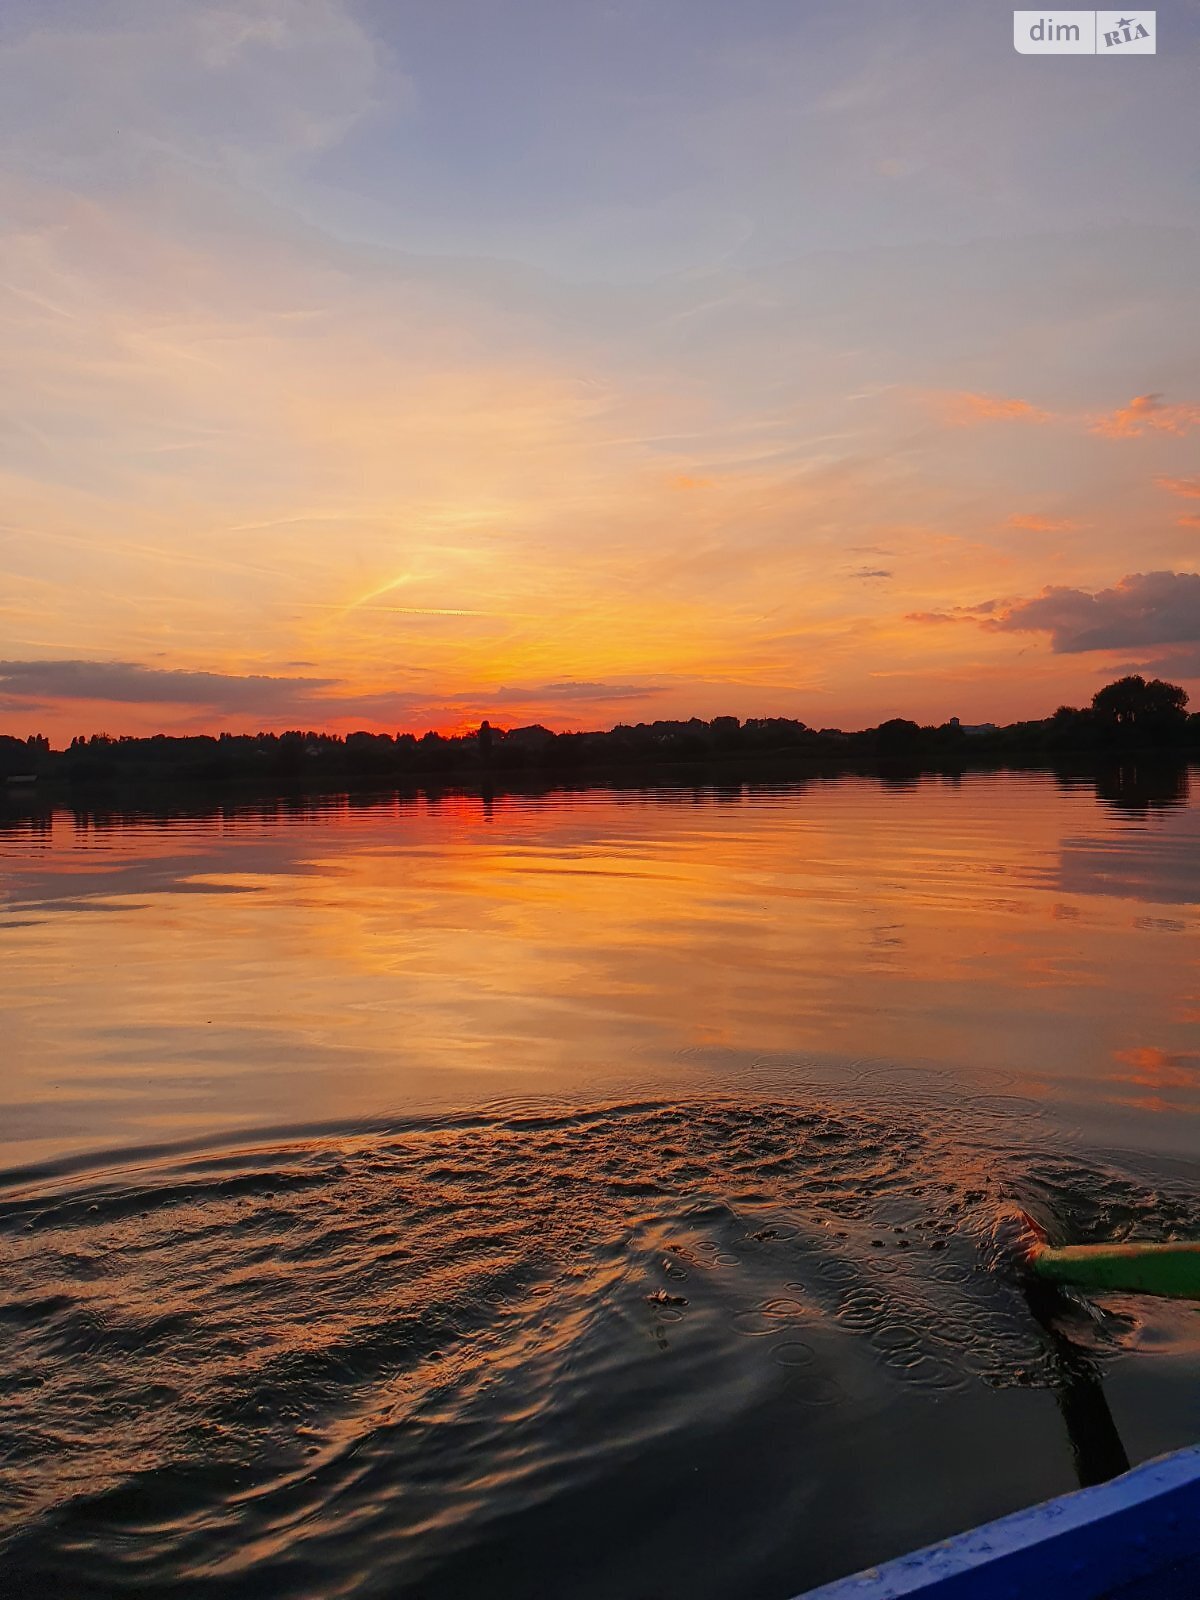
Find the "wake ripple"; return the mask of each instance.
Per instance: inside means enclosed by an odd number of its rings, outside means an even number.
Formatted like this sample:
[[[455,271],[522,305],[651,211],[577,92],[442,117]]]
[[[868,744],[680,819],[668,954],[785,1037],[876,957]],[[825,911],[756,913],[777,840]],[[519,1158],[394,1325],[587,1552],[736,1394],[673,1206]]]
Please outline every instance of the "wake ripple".
[[[0,1386],[7,1418],[0,1444],[0,1527],[10,1594],[344,1595],[536,1592],[517,1554],[528,1532],[544,1556],[570,1564],[569,1539],[622,1515],[629,1528],[661,1489],[643,1474],[679,1477],[716,1452],[780,1427],[837,1449],[819,1413],[849,1424],[898,1395],[949,1400],[980,1388],[1051,1386],[1055,1356],[989,1246],[998,1213],[1015,1200],[1063,1220],[1074,1237],[1167,1237],[1195,1213],[1200,1192],[1180,1179],[1164,1185],[1072,1155],[1039,1126],[1036,1107],[993,1099],[956,1109],[730,1099],[574,1108],[510,1104],[473,1116],[161,1158],[125,1168],[26,1182],[0,1201]],[[727,1570],[710,1553],[645,1569],[648,1592],[721,1593],[759,1593],[745,1547]],[[1088,1324],[1100,1360],[1128,1344],[1130,1319],[1118,1313]],[[586,1573],[612,1570],[597,1561],[555,1593],[589,1593]]]

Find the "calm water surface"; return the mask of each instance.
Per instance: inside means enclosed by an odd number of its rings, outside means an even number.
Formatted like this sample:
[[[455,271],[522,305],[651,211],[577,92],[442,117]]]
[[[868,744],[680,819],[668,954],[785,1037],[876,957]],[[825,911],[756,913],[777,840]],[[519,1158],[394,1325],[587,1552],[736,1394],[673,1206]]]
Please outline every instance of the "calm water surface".
[[[1018,1204],[1071,1240],[1200,1232],[1200,809],[1186,777],[1126,773],[1095,782],[1031,774],[495,798],[329,799],[168,818],[0,811],[0,1558],[4,1595],[666,1597],[769,1600],[1070,1486],[1119,1442],[1132,1460],[1200,1439],[1200,1313],[1188,1306],[1116,1298],[1035,1315],[992,1240]]]

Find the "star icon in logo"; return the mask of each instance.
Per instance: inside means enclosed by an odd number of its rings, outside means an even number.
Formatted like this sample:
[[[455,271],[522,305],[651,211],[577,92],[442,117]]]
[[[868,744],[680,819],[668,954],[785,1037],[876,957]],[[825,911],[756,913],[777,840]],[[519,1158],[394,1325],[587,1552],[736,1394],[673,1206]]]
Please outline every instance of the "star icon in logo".
[[[1123,29],[1133,26],[1134,19],[1120,18],[1117,23],[1117,27]]]

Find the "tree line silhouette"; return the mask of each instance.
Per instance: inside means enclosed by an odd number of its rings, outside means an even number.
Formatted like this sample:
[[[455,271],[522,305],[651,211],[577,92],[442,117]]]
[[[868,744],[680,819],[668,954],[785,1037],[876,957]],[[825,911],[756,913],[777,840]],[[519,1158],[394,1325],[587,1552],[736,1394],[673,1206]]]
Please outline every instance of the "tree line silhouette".
[[[914,766],[955,767],[1064,756],[1097,757],[1140,752],[1200,757],[1200,714],[1188,714],[1188,695],[1181,686],[1130,674],[1097,691],[1087,708],[1061,706],[1048,718],[997,726],[963,727],[957,719],[931,727],[898,717],[858,732],[812,727],[797,719],[779,717],[740,719],[732,716],[618,725],[607,732],[553,732],[539,725],[505,730],[483,722],[478,730],[460,735],[358,732],[345,735],[299,730],[278,733],[121,737],[98,734],[73,738],[66,750],[54,750],[46,737],[17,738],[0,734],[0,777],[9,787],[32,781],[89,784],[159,780],[192,783],[237,781],[291,787],[426,777],[651,769],[689,764],[729,767],[798,761],[882,761]]]

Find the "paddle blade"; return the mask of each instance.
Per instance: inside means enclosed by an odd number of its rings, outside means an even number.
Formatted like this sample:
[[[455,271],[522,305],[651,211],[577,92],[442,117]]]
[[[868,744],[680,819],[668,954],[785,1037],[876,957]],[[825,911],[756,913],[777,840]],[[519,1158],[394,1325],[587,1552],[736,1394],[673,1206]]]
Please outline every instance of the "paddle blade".
[[[1145,1243],[1054,1247],[1040,1243],[1027,1259],[1033,1274],[1046,1281],[1092,1292],[1129,1292],[1200,1301],[1200,1241],[1159,1244]]]

